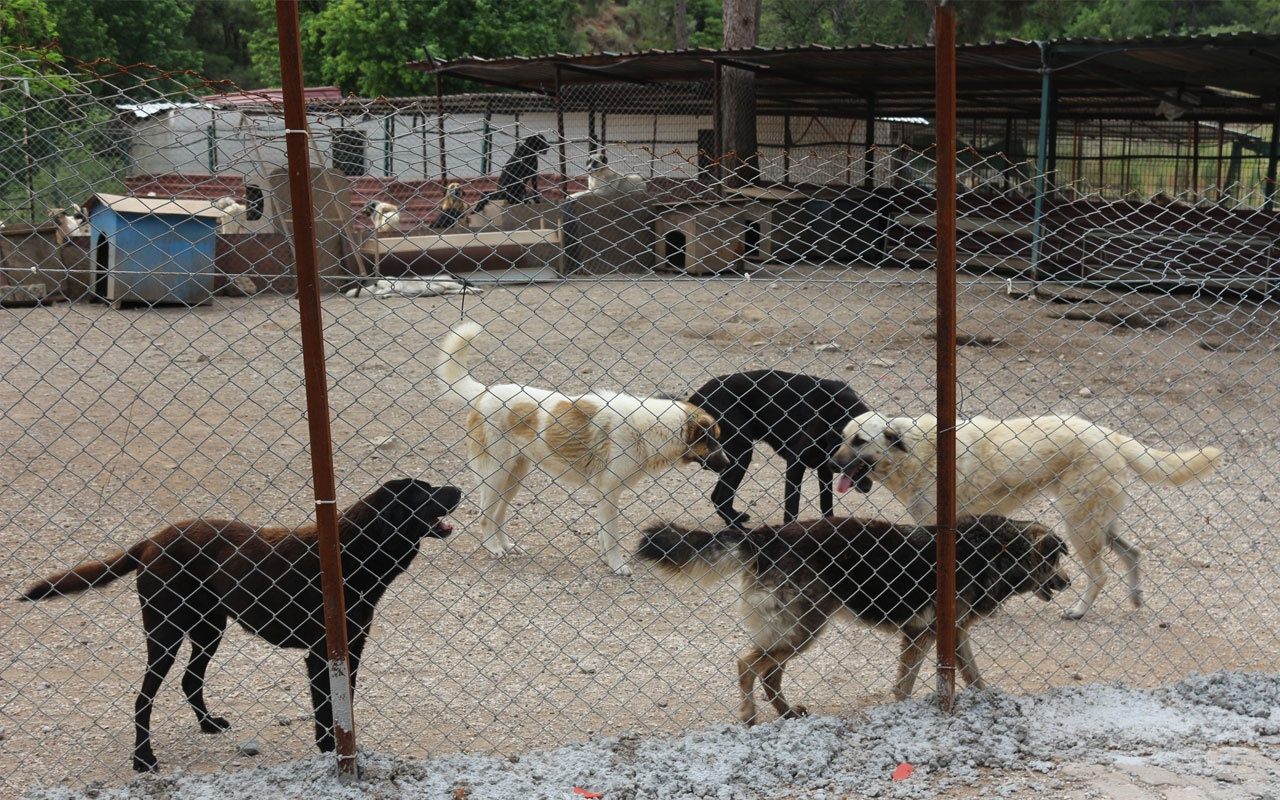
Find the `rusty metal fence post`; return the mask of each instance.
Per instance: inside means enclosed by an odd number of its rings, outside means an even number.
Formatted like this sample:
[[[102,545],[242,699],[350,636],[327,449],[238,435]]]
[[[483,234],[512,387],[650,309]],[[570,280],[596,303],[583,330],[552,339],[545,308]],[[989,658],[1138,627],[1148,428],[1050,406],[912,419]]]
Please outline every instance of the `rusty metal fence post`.
[[[329,667],[330,695],[339,778],[345,783],[352,782],[358,777],[343,580],[330,423],[316,248],[309,139],[303,91],[297,2],[277,0],[276,4],[292,214],[293,249],[296,262],[307,409],[320,556],[322,586]]]
[[[938,690],[940,706],[946,711],[951,711],[955,693],[956,607],[956,442],[955,438],[956,416],[956,186],[955,9],[948,0],[941,0],[935,10],[937,38],[935,43],[937,114],[937,253],[936,276],[937,315],[936,319],[938,448],[937,515],[937,618]]]

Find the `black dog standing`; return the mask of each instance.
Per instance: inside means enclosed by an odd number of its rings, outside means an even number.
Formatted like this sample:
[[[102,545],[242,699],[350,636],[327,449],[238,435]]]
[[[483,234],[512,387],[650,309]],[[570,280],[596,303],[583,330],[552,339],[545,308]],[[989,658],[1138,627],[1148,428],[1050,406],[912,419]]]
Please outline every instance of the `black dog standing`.
[[[522,203],[538,193],[538,157],[550,147],[542,135],[533,135],[525,138],[518,143],[512,155],[500,173],[497,190],[484,196],[475,209],[480,212],[491,200],[501,200],[510,205]]]
[[[834,471],[828,460],[841,442],[841,428],[854,417],[869,410],[855,391],[843,382],[776,370],[757,370],[716,377],[697,390],[688,400],[717,417],[721,428],[721,445],[732,466],[721,472],[711,497],[720,517],[731,526],[743,526],[750,516],[733,508],[735,495],[752,461],[755,441],[763,441],[786,461],[784,507],[784,523],[798,518],[801,486],[806,469],[816,470],[819,479],[821,513],[828,517],[834,514],[832,483]],[[857,489],[865,493],[872,489],[870,478],[864,475],[854,481]]]

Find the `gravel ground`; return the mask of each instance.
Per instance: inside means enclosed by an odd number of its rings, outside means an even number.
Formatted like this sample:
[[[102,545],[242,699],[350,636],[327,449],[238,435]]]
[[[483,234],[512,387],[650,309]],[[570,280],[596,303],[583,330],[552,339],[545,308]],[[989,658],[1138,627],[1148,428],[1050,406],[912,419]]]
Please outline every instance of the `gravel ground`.
[[[128,778],[132,707],[144,657],[132,582],[32,606],[11,599],[33,577],[143,536],[163,520],[202,514],[298,524],[311,504],[296,300],[263,296],[185,309],[123,310],[84,304],[0,311],[5,379],[0,464],[11,490],[0,496],[3,596],[0,600],[0,795],[34,785],[117,785]],[[1022,599],[976,630],[975,647],[989,683],[1028,694],[1115,681],[1134,687],[1166,686],[1197,672],[1274,669],[1279,650],[1269,544],[1277,521],[1276,306],[1236,300],[1076,291],[1034,297],[1003,281],[961,278],[959,372],[961,415],[1078,412],[1164,449],[1211,442],[1229,451],[1221,470],[1204,483],[1179,488],[1135,486],[1123,523],[1144,551],[1146,607],[1128,608],[1116,576],[1085,621],[1061,621],[1072,591],[1050,604]],[[933,274],[913,271],[796,269],[749,279],[589,281],[489,289],[479,298],[325,300],[327,365],[341,503],[389,477],[407,474],[474,487],[458,446],[462,432],[450,409],[435,406],[434,340],[462,318],[487,324],[476,377],[582,390],[594,386],[683,395],[710,376],[745,368],[776,367],[848,380],[875,409],[912,414],[932,409],[935,383]],[[632,580],[610,577],[596,550],[589,498],[536,478],[519,500],[509,528],[528,553],[494,561],[471,534],[477,509],[467,502],[455,516],[459,533],[445,543],[431,542],[381,606],[355,698],[358,733],[364,747],[401,758],[463,754],[499,757],[620,734],[667,736],[733,721],[733,656],[742,645],[730,590],[672,589],[641,570]],[[309,711],[300,659],[232,631],[210,671],[209,704],[235,725],[228,736],[200,737],[172,674],[156,703],[155,746],[162,765],[196,772],[293,763],[311,754]],[[820,714],[846,718],[882,707],[897,649],[888,636],[841,624],[787,672],[789,692]],[[634,527],[658,518],[711,523],[710,473],[679,469],[644,487],[623,512]],[[781,519],[780,461],[761,452],[740,496],[756,519]],[[840,500],[840,513],[902,517],[902,508],[880,490]],[[809,483],[805,510],[815,512],[816,487]],[[1053,510],[1031,509],[1054,525]]]

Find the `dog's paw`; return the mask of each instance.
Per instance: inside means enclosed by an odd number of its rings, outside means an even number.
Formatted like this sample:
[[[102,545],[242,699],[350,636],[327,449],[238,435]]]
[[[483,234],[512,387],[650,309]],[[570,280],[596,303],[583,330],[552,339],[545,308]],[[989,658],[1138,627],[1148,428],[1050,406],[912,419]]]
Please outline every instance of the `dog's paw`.
[[[200,720],[199,723],[200,728],[203,733],[212,734],[220,733],[230,729],[231,725],[225,718],[210,716]]]
[[[135,772],[150,772],[155,771],[158,767],[158,762],[152,750],[149,747],[144,750],[135,751],[132,761],[132,766]]]
[[[630,577],[633,573],[632,568],[625,563],[615,565],[611,565],[611,570],[614,575],[621,577]]]
[[[802,718],[808,715],[807,707],[800,705],[794,705],[789,707],[787,711],[780,715],[780,719],[797,719]]]
[[[741,512],[731,511],[730,513],[721,515],[725,522],[730,527],[740,529],[744,529],[751,518],[746,512]]]
[[[525,553],[524,549],[518,545],[513,543],[507,546],[497,543],[486,542],[483,547],[495,557],[493,558],[501,558],[509,556],[518,556]]]
[[[1082,607],[1077,605],[1063,612],[1061,616],[1064,620],[1076,621],[1080,620],[1084,617],[1088,610],[1088,606]]]

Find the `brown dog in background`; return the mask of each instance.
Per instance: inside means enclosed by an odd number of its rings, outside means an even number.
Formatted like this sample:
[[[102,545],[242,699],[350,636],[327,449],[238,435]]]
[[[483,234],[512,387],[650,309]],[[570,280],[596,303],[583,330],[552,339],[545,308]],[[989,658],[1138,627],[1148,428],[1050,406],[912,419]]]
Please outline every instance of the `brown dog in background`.
[[[316,525],[310,524],[292,530],[278,525],[255,528],[238,521],[194,519],[170,525],[132,546],[100,560],[91,560],[30,585],[22,599],[37,600],[102,586],[135,571],[147,644],[147,668],[135,707],[134,770],[151,771],[158,766],[150,741],[150,720],[153,701],[185,637],[192,641],[192,652],[181,685],[204,733],[218,733],[230,727],[228,721],[209,712],[203,696],[206,669],[219,646],[230,616],[250,632],[279,647],[305,649],[315,720],[315,740],[322,753],[335,750]],[[345,511],[339,521],[349,647],[350,682],[354,690],[361,653],[372,624],[375,608],[391,581],[407,568],[419,550],[422,538],[445,538],[453,528],[440,520],[461,502],[461,490],[400,478],[387,483]]]

